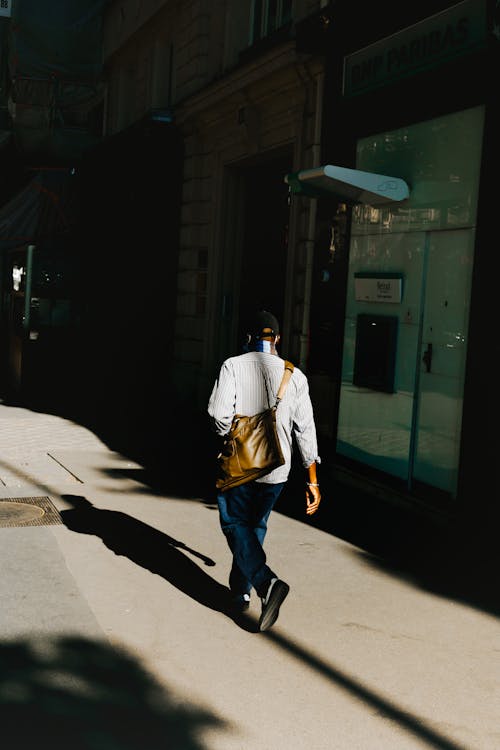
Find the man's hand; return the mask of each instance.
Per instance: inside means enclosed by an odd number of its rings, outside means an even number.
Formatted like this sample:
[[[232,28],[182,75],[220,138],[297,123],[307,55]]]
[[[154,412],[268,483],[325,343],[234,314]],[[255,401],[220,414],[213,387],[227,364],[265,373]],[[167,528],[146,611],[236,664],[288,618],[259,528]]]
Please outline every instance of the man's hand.
[[[319,486],[307,484],[306,487],[306,511],[307,515],[311,515],[315,513],[318,509],[321,499],[321,495]]]

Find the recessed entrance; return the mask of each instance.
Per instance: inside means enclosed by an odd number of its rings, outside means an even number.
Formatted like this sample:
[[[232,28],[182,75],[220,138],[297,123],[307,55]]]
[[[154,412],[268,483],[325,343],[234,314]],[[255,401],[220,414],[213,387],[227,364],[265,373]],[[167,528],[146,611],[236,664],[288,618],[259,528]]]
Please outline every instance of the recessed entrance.
[[[257,307],[271,310],[283,325],[288,242],[289,216],[288,188],[282,177],[290,167],[290,157],[284,157],[257,165],[243,168],[244,192],[244,227],[238,311],[238,343],[243,341],[246,331],[246,316]]]

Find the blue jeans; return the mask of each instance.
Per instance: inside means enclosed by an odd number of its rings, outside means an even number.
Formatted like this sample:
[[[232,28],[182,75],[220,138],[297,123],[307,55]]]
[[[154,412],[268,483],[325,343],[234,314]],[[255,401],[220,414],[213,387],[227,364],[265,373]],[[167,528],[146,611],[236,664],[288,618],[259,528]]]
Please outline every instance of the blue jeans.
[[[233,555],[233,561],[229,579],[229,585],[232,592],[237,595],[249,593],[253,585],[259,596],[265,596],[270,580],[276,576],[266,564],[266,556],[262,546],[266,535],[268,518],[283,488],[285,483],[272,484],[260,483],[254,481],[219,493],[217,497],[221,527]]]

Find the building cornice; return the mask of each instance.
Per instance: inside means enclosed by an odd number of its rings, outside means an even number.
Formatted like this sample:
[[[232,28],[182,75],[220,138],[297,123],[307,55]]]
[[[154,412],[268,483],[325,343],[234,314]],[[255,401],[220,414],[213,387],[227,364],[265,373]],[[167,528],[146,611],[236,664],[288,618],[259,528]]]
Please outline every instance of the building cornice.
[[[239,94],[247,88],[268,78],[274,74],[287,69],[293,69],[307,61],[309,63],[313,62],[313,58],[297,54],[294,42],[290,41],[263,54],[253,61],[239,66],[195,93],[181,100],[175,105],[176,121],[180,124],[186,120],[208,110],[215,108],[222,102],[226,102],[232,97]]]

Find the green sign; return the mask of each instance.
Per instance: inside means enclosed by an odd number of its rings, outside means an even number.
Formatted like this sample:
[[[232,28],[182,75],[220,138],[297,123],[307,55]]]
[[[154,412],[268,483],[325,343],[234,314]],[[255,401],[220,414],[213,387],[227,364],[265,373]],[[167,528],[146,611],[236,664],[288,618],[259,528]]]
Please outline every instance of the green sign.
[[[463,1],[404,30],[377,42],[344,58],[344,71],[343,94],[347,96],[358,95],[420,72],[481,48],[485,45],[487,33],[486,10],[486,0],[463,0]]]

